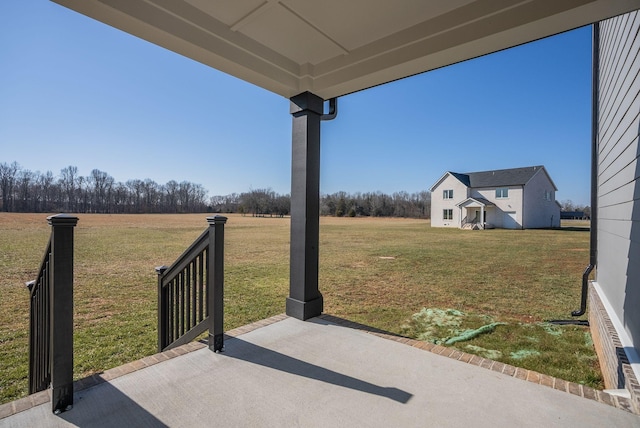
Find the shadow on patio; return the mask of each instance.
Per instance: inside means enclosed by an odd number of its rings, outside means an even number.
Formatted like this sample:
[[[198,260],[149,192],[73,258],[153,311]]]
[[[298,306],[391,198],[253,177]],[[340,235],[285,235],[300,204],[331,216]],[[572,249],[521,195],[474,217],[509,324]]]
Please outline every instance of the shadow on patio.
[[[617,398],[591,389],[438,346],[397,337],[327,315],[304,322],[281,315],[228,332],[224,353],[213,353],[202,343],[196,342],[122,366],[77,382],[74,409],[57,416],[51,413],[51,404],[39,402],[32,396],[0,407],[0,426],[16,427],[37,426],[89,426],[93,427],[138,426],[387,426],[575,426],[640,426],[639,417],[614,407],[624,407]]]

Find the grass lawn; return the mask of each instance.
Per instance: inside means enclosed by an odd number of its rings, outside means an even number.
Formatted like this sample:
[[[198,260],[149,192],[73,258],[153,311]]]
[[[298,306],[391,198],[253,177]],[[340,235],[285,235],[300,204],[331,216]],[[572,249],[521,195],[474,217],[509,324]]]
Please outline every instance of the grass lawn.
[[[432,228],[425,220],[365,218],[321,218],[320,285],[325,301],[325,312],[396,333],[417,337],[426,335],[418,314],[425,308],[460,311],[461,317],[439,327],[439,331],[425,340],[441,341],[485,324],[498,323],[492,331],[470,340],[453,344],[456,348],[595,387],[603,387],[587,328],[574,326],[556,327],[541,322],[550,319],[566,319],[579,304],[580,279],[589,257],[587,224],[575,223],[561,230],[504,230],[466,231]],[[79,215],[75,247],[75,378],[80,378],[156,352],[156,275],[153,267],[171,263],[207,226],[205,214],[195,215]],[[230,215],[226,228],[225,324],[228,329],[284,312],[284,302],[288,293],[289,249],[289,218],[258,218]],[[28,294],[24,282],[35,278],[50,231],[43,214],[0,214],[0,403],[23,396],[27,393],[28,353]]]

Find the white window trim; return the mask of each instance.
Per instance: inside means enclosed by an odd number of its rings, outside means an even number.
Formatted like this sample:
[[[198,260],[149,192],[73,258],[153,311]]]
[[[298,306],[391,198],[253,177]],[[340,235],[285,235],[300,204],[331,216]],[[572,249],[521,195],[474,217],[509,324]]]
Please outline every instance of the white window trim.
[[[508,199],[509,197],[509,188],[507,187],[502,187],[500,188],[496,188],[495,192],[496,198],[497,199]],[[506,196],[502,195],[504,190],[506,190]],[[498,192],[500,189],[501,196],[498,196]]]

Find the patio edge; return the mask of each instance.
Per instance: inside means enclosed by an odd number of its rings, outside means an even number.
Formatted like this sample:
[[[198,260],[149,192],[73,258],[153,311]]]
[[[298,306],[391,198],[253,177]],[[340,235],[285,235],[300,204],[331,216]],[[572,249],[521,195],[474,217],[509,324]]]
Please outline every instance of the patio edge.
[[[596,401],[640,416],[640,412],[636,411],[630,399],[625,397],[615,395],[583,385],[529,370],[463,352],[456,349],[408,338],[331,315],[323,313],[320,318],[338,325],[363,331],[377,336],[449,358],[497,372],[516,378],[551,388],[587,399]]]
[[[104,371],[105,372],[96,373],[84,378],[74,381],[74,393],[79,392],[115,379],[125,375],[176,357],[207,347],[206,342],[195,341],[163,352],[154,354]],[[37,406],[51,401],[51,389],[43,391],[6,403],[0,405],[0,420]],[[280,314],[272,317],[257,321],[228,331],[224,334],[227,338],[239,336],[269,325],[273,324],[288,318],[285,314]]]

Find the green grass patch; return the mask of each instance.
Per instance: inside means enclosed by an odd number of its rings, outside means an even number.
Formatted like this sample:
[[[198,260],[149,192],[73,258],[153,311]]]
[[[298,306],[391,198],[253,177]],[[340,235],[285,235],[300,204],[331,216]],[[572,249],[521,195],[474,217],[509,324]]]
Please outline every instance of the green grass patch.
[[[556,325],[548,323],[495,322],[493,318],[487,315],[468,314],[452,309],[424,308],[411,317],[410,321],[403,326],[402,333],[416,339],[447,346],[452,346],[459,350],[506,363],[597,388],[602,388],[602,381],[588,328],[582,326],[566,325]]]
[[[588,327],[571,325],[553,326],[543,323],[524,324],[520,323],[511,323],[497,328],[490,334],[480,336],[468,342],[467,344],[500,351],[502,356],[496,360],[509,364],[547,374],[559,378],[597,388],[604,388],[598,362],[591,341],[584,338],[588,333]],[[460,350],[465,350],[464,346],[460,346]]]

